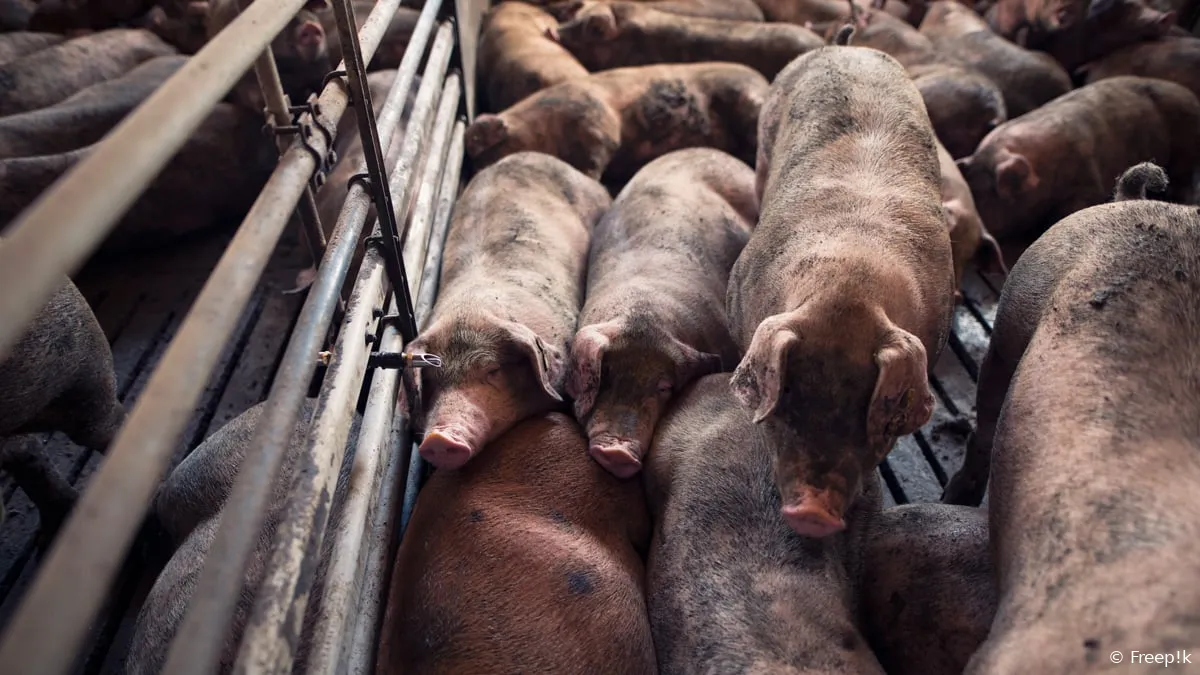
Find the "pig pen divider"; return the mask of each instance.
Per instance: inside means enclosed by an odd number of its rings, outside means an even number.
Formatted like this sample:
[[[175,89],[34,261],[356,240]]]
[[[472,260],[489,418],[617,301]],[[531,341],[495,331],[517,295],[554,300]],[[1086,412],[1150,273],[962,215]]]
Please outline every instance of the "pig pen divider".
[[[320,546],[305,546],[310,533],[320,538],[356,400],[371,364],[367,330],[383,323],[379,349],[386,353],[403,345],[403,328],[380,311],[394,284],[404,296],[419,297],[435,285],[442,243],[459,182],[463,151],[462,97],[474,88],[456,72],[447,76],[456,41],[453,18],[437,23],[442,1],[426,1],[372,139],[373,115],[360,128],[366,150],[374,139],[379,154],[392,142],[404,143],[390,181],[353,182],[269,395],[263,417],[227,504],[237,517],[223,518],[193,597],[163,673],[210,673],[219,657],[249,548],[261,528],[269,494],[332,317],[373,194],[381,190],[400,190],[391,216],[401,223],[412,205],[412,224],[396,261],[400,281],[385,280],[387,245],[369,245],[323,387],[306,449],[317,470],[292,498],[274,541],[273,562],[279,563],[262,589],[238,659],[238,672],[288,671],[312,578],[301,571]],[[290,217],[329,150],[351,95],[341,77],[331,77],[298,122],[308,134],[293,140],[208,279],[95,476],[62,529],[0,641],[0,675],[68,673],[144,517],[185,423]],[[276,78],[268,65],[270,39],[300,6],[302,0],[256,0],[203,49],[17,220],[10,232],[21,246],[0,250],[0,276],[44,266],[37,284],[13,284],[30,292],[0,297],[0,338],[10,344],[28,322],[46,278],[74,270],[100,241],[215,103],[261,53],[256,71],[270,106]],[[382,476],[350,499],[359,559],[332,565],[333,575],[373,575],[368,581],[335,591],[333,606],[343,609],[319,620],[335,641],[353,638],[355,646],[322,652],[307,672],[366,672],[386,586],[402,475]],[[367,405],[372,412],[360,435],[363,461],[403,471],[411,441],[402,415],[396,413],[397,373],[376,368]],[[401,0],[380,0],[358,34],[362,53],[349,64],[365,82],[364,65],[370,60]],[[403,141],[394,133],[436,25],[436,32]],[[65,194],[104,206],[92,214],[62,206]],[[65,254],[42,255],[54,249],[52,234],[75,242]],[[155,123],[151,151],[133,131]],[[403,264],[424,262],[422,273],[406,281]],[[459,2],[457,8],[482,13],[481,3]],[[355,603],[368,610],[356,617],[344,608]],[[188,96],[202,75],[201,96]],[[341,17],[340,28],[355,25],[350,15]],[[104,170],[118,160],[127,172]],[[355,587],[371,589],[357,598],[336,593],[359,593]],[[43,227],[55,217],[65,226]],[[399,311],[399,294],[389,305]],[[221,586],[231,573],[236,583]]]

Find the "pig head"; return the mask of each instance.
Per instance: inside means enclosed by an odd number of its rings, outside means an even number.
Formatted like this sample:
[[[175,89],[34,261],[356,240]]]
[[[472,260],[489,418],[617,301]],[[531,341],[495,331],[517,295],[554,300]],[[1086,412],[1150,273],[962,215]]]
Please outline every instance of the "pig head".
[[[999,143],[982,145],[976,154],[955,161],[969,187],[976,204],[977,211],[988,231],[1002,238],[1036,225],[1054,205],[1055,198],[1049,181],[1044,181],[1035,165],[1036,158],[1017,147]]]
[[[523,419],[555,408],[564,401],[560,392],[565,371],[563,349],[548,342],[527,326],[477,309],[465,308],[437,320],[412,343],[409,351],[414,354],[432,353],[441,356],[444,365],[437,369],[422,369],[419,380],[425,434],[418,451],[426,460],[440,469],[454,469],[462,466],[486,445]]]
[[[1010,40],[1015,39],[1019,30],[1026,27],[1043,32],[1050,33],[1064,30],[1077,24],[1085,18],[1090,4],[1088,0],[1000,0],[988,11],[987,19],[990,26],[998,34]]]
[[[789,312],[768,317],[759,324],[744,357],[734,373],[730,386],[740,403],[751,410],[753,423],[766,423],[774,441],[775,479],[783,501],[782,516],[798,534],[814,537],[828,536],[844,529],[846,510],[860,491],[864,474],[868,474],[885,458],[897,438],[914,432],[930,418],[935,403],[927,379],[927,353],[920,339],[893,324],[879,308],[812,300]]]
[[[697,378],[720,371],[722,363],[720,355],[702,352],[683,342],[649,320],[622,318],[582,327],[573,340],[566,391],[574,400],[576,418],[584,424],[589,441],[589,454],[612,474],[627,479],[639,471],[660,417],[673,396]]]

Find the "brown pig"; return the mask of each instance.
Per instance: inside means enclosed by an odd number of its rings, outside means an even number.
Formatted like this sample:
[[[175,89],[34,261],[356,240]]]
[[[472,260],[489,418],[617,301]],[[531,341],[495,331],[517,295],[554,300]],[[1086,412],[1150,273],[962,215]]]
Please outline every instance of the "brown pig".
[[[394,70],[398,67],[415,28],[420,12],[412,7],[399,7],[393,16],[373,57],[368,65],[368,71],[385,70]],[[322,23],[325,34],[330,65],[335,66],[343,59],[335,15],[331,8],[315,12]],[[353,9],[357,27],[360,31],[375,6],[374,0],[353,0]]]
[[[518,151],[535,151],[555,155],[590,177],[620,184],[630,179],[643,165],[670,151],[691,147],[715,147],[752,164],[755,155],[758,112],[769,85],[764,77],[745,65],[716,62],[699,64],[659,65],[611,70],[561,84],[539,92],[498,115],[480,115],[466,132],[466,149],[478,169]]]
[[[999,274],[1006,274],[1007,270],[1000,247],[984,226],[976,208],[970,189],[949,152],[939,143],[937,147],[941,179],[941,191],[953,255],[956,284],[960,288],[965,266],[975,259],[984,271]]]
[[[798,25],[817,24],[833,21],[841,21],[851,19],[850,3],[845,0],[756,0],[768,21],[793,23]],[[885,12],[907,21],[912,9],[909,4],[898,0],[870,1],[860,0],[855,4],[857,9],[880,8]],[[913,7],[923,4],[924,0],[914,0]]]
[[[1200,37],[1168,37],[1161,40],[1141,43],[1125,48],[1084,66],[1086,84],[1121,75],[1149,77],[1171,81],[1184,86],[1200,98]]]
[[[751,67],[770,79],[795,57],[825,44],[822,38],[810,30],[794,24],[741,21],[680,16],[657,10],[643,3],[627,2],[597,2],[582,11],[573,20],[558,27],[558,41],[591,71],[659,63],[676,63],[718,61],[741,63]]]
[[[312,93],[319,92],[325,76],[332,70],[324,28],[316,12],[329,7],[328,0],[308,0],[304,6],[275,38],[271,44],[283,89],[293,103],[299,105]],[[254,70],[250,68],[230,92],[229,101],[261,115],[265,106]],[[203,0],[200,5],[208,4],[206,27],[208,38],[212,39],[239,15],[237,0]]]
[[[1088,14],[1090,4],[1098,4],[1105,0],[1014,0],[997,0],[990,8],[986,16],[989,25],[999,36],[1016,41],[1019,31],[1024,28],[1046,33],[1054,33],[1072,28],[1082,22]]]
[[[653,9],[683,16],[741,21],[764,21],[763,12],[754,0],[632,0]],[[569,21],[584,7],[596,2],[606,2],[610,0],[530,0],[530,4],[545,7],[561,21]]]
[[[114,29],[88,35],[37,51],[0,66],[0,82],[6,82],[5,91],[0,92],[0,117],[50,106],[91,85],[121,76],[145,60],[174,53],[174,49],[150,32],[139,29]]]
[[[187,56],[174,55],[155,58],[141,64],[123,76],[88,87],[52,106],[0,118],[0,159],[49,155],[68,152],[97,142],[187,61]]]
[[[520,2],[503,2],[494,6],[483,18],[477,61],[480,79],[488,100],[488,108],[494,111],[505,110],[535,92],[557,84],[589,75],[587,69],[552,38],[558,24],[554,17],[537,7]]]
[[[1053,58],[1045,54],[1025,49],[993,33],[984,20],[968,7],[952,0],[939,0],[929,5],[929,11],[920,26],[920,32],[927,36],[940,53],[954,59],[991,79],[1003,94],[1007,115],[1011,119],[1022,115],[1069,91],[1071,87],[1071,77]]]
[[[44,535],[55,532],[74,504],[76,491],[50,464],[37,437],[27,436],[1,443],[7,437],[50,431],[62,431],[74,442],[93,452],[104,452],[125,419],[125,412],[117,397],[116,379],[108,340],[83,296],[69,279],[64,278],[62,287],[47,302],[5,359],[0,359],[0,466],[13,474],[17,482],[38,508]]]
[[[604,188],[553,157],[537,153],[517,153],[476,174],[458,199],[447,235],[438,297],[427,326],[409,348],[412,353],[434,353],[443,359],[441,369],[423,369],[420,380],[425,435],[420,447],[421,456],[440,469],[459,468],[491,441],[523,419],[562,406],[568,342],[574,334],[583,297],[589,240],[595,223],[612,202]]]
[[[746,354],[730,382],[737,398],[772,438],[777,486],[782,496],[784,518],[802,535],[824,537],[845,528],[844,516],[862,482],[888,454],[898,437],[912,433],[930,418],[934,403],[926,372],[946,344],[954,301],[954,267],[940,191],[935,139],[919,94],[898,62],[877,50],[854,47],[826,47],[798,58],[776,78],[762,113],[757,178],[762,200],[759,224],[732,271],[727,299],[732,330]]]
[[[52,33],[26,32],[13,32],[9,33],[0,33],[0,66],[9,63],[22,57],[58,44],[65,40],[64,36]]]
[[[529,418],[492,443],[485,455],[459,472],[435,471],[420,494],[396,558],[376,663],[376,675],[486,673],[612,673],[650,675],[658,672],[645,608],[642,557],[650,537],[650,524],[641,487],[636,481],[620,481],[586,458],[586,439],[573,419],[554,413]]]
[[[1154,79],[1123,76],[1097,82],[1063,96],[1037,110],[1002,125],[986,137],[974,155],[958,161],[987,230],[1000,239],[1028,233],[1037,233],[1073,212],[1107,201],[1113,182],[1127,166],[1152,159],[1162,164],[1173,181],[1173,199],[1189,202],[1194,198],[1193,175],[1200,163],[1200,103],[1193,94],[1178,84]]]
[[[715,150],[698,148],[673,152],[645,166],[622,191],[593,234],[588,273],[586,299],[572,346],[566,390],[574,400],[576,416],[587,429],[592,457],[617,477],[626,478],[639,471],[658,419],[674,395],[700,376],[735,367],[740,356],[731,336],[723,305],[730,269],[748,239],[758,215],[753,170],[735,158]]]
[[[1050,33],[1030,32],[1027,43],[1030,48],[1046,52],[1053,57],[1069,72],[1073,72],[1090,61],[1104,57],[1124,47],[1148,40],[1153,40],[1167,35],[1175,25],[1177,13],[1173,11],[1163,13],[1146,6],[1142,0],[1111,0],[1105,7],[1069,29]],[[1102,3],[1093,2],[1093,10]]]
[[[647,565],[647,601],[660,672],[664,675],[700,673],[826,673],[880,675],[884,673],[861,632],[859,600],[864,549],[872,518],[878,514],[882,494],[874,472],[863,482],[861,495],[848,504],[845,515],[850,527],[843,533],[820,539],[799,537],[778,516],[781,501],[772,484],[773,438],[744,410],[730,389],[730,374],[714,374],[701,379],[683,394],[659,425],[644,473],[647,497],[655,530]]]
[[[990,446],[992,482],[988,498],[989,524],[1000,602],[988,638],[972,658],[964,673],[1153,673],[1165,668],[1153,655],[1173,655],[1176,666],[1200,644],[1200,526],[1195,486],[1200,483],[1200,382],[1196,370],[1200,349],[1200,214],[1195,207],[1154,201],[1130,200],[1090,207],[1061,220],[1022,254],[1003,289],[979,391],[980,401],[1002,401]]]
[[[872,521],[866,543],[863,608],[866,638],[889,675],[960,675],[972,654],[987,636],[998,601],[988,545],[987,513],[980,509],[934,504],[909,504],[885,510]]]

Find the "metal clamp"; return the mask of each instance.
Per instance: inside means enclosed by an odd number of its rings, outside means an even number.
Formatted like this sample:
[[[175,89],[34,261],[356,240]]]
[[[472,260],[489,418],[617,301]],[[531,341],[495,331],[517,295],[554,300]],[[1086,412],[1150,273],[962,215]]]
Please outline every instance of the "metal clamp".
[[[302,105],[291,105],[287,107],[292,116],[292,125],[278,126],[269,120],[263,128],[264,133],[271,133],[277,137],[284,134],[298,135],[301,147],[312,156],[317,167],[311,181],[314,192],[324,184],[328,175],[332,170],[338,159],[333,143],[333,137],[330,131],[317,121],[319,112],[315,96],[310,96],[309,101]],[[325,139],[327,151],[323,156],[309,141],[313,134],[313,127],[319,130]],[[309,122],[302,119],[306,112],[309,116]]]
[[[431,354],[404,352],[372,352],[368,359],[368,368],[396,369],[397,370],[423,368],[429,367],[436,368],[441,368],[443,364],[441,357]]]

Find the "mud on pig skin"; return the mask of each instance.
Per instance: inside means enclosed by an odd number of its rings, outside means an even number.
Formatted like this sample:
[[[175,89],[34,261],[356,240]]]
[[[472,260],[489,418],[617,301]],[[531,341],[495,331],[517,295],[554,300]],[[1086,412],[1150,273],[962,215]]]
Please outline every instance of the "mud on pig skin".
[[[754,0],[632,0],[640,4],[659,11],[685,16],[741,21],[764,21],[763,12]],[[570,21],[582,7],[591,4],[593,0],[532,0],[530,4],[541,6],[552,12],[560,21]],[[609,0],[598,0],[605,3]]]
[[[943,211],[935,139],[919,94],[898,62],[877,50],[855,47],[826,47],[798,58],[776,78],[761,117],[757,184],[762,197],[760,221],[731,274],[727,303],[733,334],[746,353],[731,382],[737,397],[774,438],[776,481],[783,498],[783,515],[800,535],[825,536],[844,529],[844,514],[860,483],[889,453],[897,437],[912,433],[929,419],[934,404],[926,373],[947,341],[954,298],[954,273],[950,241]]]
[[[1049,55],[1025,49],[995,34],[983,19],[968,7],[952,0],[939,0],[929,5],[929,10],[920,26],[920,32],[928,37],[939,52],[988,77],[999,87],[1003,95],[1008,119],[1012,119],[1022,115],[1071,90],[1071,79],[1067,72]]]
[[[590,455],[618,478],[627,478],[639,471],[656,423],[674,396],[697,377],[735,367],[740,356],[731,336],[725,314],[724,299],[730,269],[748,239],[758,215],[753,170],[735,158],[712,149],[691,149],[673,152],[645,166],[624,189],[595,228],[589,259],[586,299],[572,346],[566,390],[574,398],[576,416],[588,431]]]
[[[554,17],[537,7],[520,2],[511,1],[498,3],[483,17],[477,61],[480,81],[487,96],[489,110],[500,111],[508,108],[535,92],[565,81],[588,76],[588,70],[552,38],[559,23]]]
[[[847,673],[879,675],[883,672],[860,631],[858,601],[868,525],[880,508],[881,494],[877,478],[872,473],[845,512],[850,527],[843,533],[820,539],[797,536],[778,516],[781,504],[772,479],[773,438],[751,418],[731,392],[729,374],[713,374],[699,380],[683,394],[659,425],[643,477],[655,529],[647,566],[647,606],[662,675],[701,673]]]
[[[614,673],[648,675],[658,672],[645,608],[642,557],[651,533],[642,488],[636,481],[619,481],[586,457],[586,439],[573,419],[554,413],[529,418],[492,443],[482,456],[459,472],[434,471],[421,493],[396,558],[376,666],[377,675],[447,673]]]
[[[967,180],[986,228],[999,239],[1042,230],[1054,222],[1084,208],[1107,201],[1114,181],[1127,166],[1151,159],[1163,165],[1172,181],[1172,199],[1188,203],[1194,200],[1193,176],[1200,163],[1200,103],[1193,94],[1178,84],[1160,80],[1124,76],[1103,80],[1073,91],[1039,109],[1000,126],[985,138],[974,155],[959,161],[959,167]]]
[[[6,64],[25,56],[59,44],[65,40],[64,36],[51,33],[29,32],[13,32],[9,33],[0,33],[0,65]]]
[[[58,154],[71,151],[97,142],[186,62],[188,57],[180,55],[157,57],[145,62],[119,78],[93,85],[49,107],[0,118],[0,159]]]
[[[101,251],[112,252],[154,246],[189,233],[219,225],[236,224],[245,214],[273,169],[278,155],[273,144],[261,134],[262,118],[229,104],[218,104],[120,221],[101,246]],[[93,145],[61,154],[0,160],[0,223],[7,224],[33,201],[60,176],[90,152]]]
[[[939,143],[937,148],[941,180],[941,192],[951,244],[956,283],[956,288],[960,288],[965,266],[974,259],[982,270],[995,274],[1006,274],[1007,270],[1000,247],[984,226],[976,208],[970,189],[949,152]]]
[[[155,675],[161,672],[171,643],[179,629],[219,527],[223,508],[251,443],[265,404],[258,404],[227,423],[194,449],[160,486],[155,496],[154,513],[176,549],[156,580],[138,614],[132,641],[124,665],[124,675]],[[242,580],[242,587],[216,672],[225,675],[232,672],[240,642],[257,594],[266,577],[277,524],[283,516],[289,489],[296,473],[305,469],[301,457],[307,438],[307,424],[316,405],[311,398],[304,403],[289,439],[280,473],[273,485],[265,519]],[[342,528],[343,501],[337,497],[329,504],[330,514],[296,648],[295,664],[291,672],[305,672],[315,620],[321,611],[327,567],[338,530]],[[335,495],[344,495],[359,476],[351,472],[361,420],[356,414],[350,427],[345,457],[338,478]]]
[[[581,11],[573,20],[558,27],[558,41],[591,71],[659,63],[679,63],[721,61],[740,63],[753,68],[770,80],[795,57],[825,44],[822,38],[810,30],[794,24],[739,21],[681,16],[663,12],[638,2],[596,2]]]
[[[436,468],[460,468],[486,445],[522,419],[564,406],[563,392],[568,344],[575,331],[583,296],[589,241],[596,222],[612,203],[605,188],[552,156],[519,152],[476,174],[459,197],[447,235],[437,301],[427,325],[410,347],[410,352],[440,355],[444,365],[438,369],[423,369],[418,376],[425,435],[419,451]]]
[[[1088,673],[1111,669],[1109,653],[1166,653],[1200,644],[1200,586],[1200,511],[1194,493],[1200,478],[1200,382],[1195,365],[1200,359],[1200,215],[1195,206],[1132,200],[1095,206],[1060,221],[1023,253],[1004,286],[978,394],[981,407],[1001,402],[990,455],[989,523],[1001,601],[989,637],[972,659],[965,673]],[[1117,672],[1160,673],[1163,664],[1131,663]]]
[[[1125,48],[1084,66],[1085,82],[1089,84],[1101,80],[1122,75],[1150,77],[1174,82],[1187,88],[1200,98],[1200,38],[1188,37],[1168,37],[1161,40],[1145,42]]]
[[[152,58],[175,53],[174,49],[150,32],[138,29],[114,29],[81,37],[40,50],[0,66],[0,78],[4,91],[0,96],[0,117],[50,106],[91,85],[123,75],[139,64]]]
[[[63,284],[42,308],[6,358],[0,360],[0,466],[10,473],[38,508],[44,533],[54,532],[73,506],[77,493],[46,457],[40,439],[35,437],[13,438],[4,443],[6,437],[61,430],[75,443],[95,452],[104,452],[124,420],[125,412],[117,397],[117,385],[109,343],[86,300],[71,281],[64,277]]]
[[[553,154],[593,179],[603,176],[606,183],[623,184],[647,163],[668,152],[689,147],[712,147],[729,153],[750,164],[755,156],[757,119],[768,85],[764,77],[751,68],[738,64],[714,62],[710,63],[644,66],[607,71],[545,89],[498,115],[480,115],[466,132],[466,149],[477,168],[486,167],[505,156],[524,150]]]
[[[1027,43],[1030,48],[1042,51],[1052,56],[1070,73],[1088,62],[1105,56],[1129,45],[1166,36],[1175,25],[1177,12],[1163,13],[1148,7],[1140,0],[1112,0],[1107,8],[1066,30],[1045,34],[1034,31],[1030,33]]]
[[[866,568],[863,584],[863,611],[866,638],[889,675],[960,675],[972,654],[988,635],[997,602],[993,569],[988,547],[987,513],[981,509],[935,504],[909,504],[886,509],[872,521],[866,540]]]

